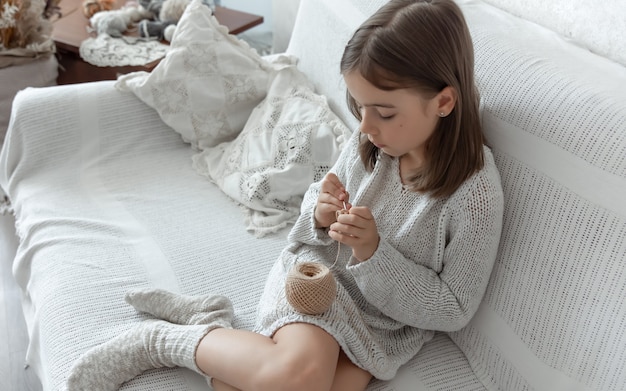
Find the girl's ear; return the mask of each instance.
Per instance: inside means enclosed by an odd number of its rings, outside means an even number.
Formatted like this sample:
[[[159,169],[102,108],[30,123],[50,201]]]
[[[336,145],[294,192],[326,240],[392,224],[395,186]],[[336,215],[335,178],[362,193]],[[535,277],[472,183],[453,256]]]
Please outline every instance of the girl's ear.
[[[449,115],[455,107],[457,99],[457,93],[455,89],[451,86],[447,86],[438,93],[436,97],[437,107],[438,112],[436,113],[441,117],[445,117]]]

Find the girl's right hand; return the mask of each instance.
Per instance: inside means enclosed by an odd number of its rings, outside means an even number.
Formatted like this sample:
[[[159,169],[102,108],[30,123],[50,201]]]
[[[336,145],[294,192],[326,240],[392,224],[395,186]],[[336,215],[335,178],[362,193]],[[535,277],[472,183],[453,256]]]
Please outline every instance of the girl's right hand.
[[[314,213],[316,228],[326,228],[336,221],[336,215],[337,211],[343,210],[345,201],[345,208],[349,209],[351,204],[348,204],[349,195],[342,184],[334,173],[329,173],[321,180],[321,187]]]

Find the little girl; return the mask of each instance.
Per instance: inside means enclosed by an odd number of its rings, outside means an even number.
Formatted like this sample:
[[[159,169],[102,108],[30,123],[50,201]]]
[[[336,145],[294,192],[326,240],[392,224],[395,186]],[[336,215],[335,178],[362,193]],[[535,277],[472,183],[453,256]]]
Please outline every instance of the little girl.
[[[226,297],[185,297],[158,290],[132,291],[125,299],[136,308],[163,320],[145,321],[137,327],[86,353],[76,364],[68,381],[68,390],[116,390],[124,382],[151,368],[183,366],[210,377],[215,390],[311,390],[364,391],[372,377],[388,380],[433,337],[435,330],[454,331],[464,327],[475,313],[485,291],[497,251],[502,224],[503,198],[499,177],[490,150],[484,146],[474,79],[472,42],[463,15],[453,0],[391,0],[357,30],[347,45],[341,61],[341,72],[348,88],[348,105],[361,124],[328,175],[320,182],[312,185],[303,200],[301,215],[287,238],[289,243],[270,272],[259,307],[256,331],[231,329],[232,307]],[[333,272],[338,286],[335,300],[329,310],[319,315],[306,315],[293,310],[286,300],[284,286],[287,272],[299,261],[319,261],[331,265],[337,259]]]

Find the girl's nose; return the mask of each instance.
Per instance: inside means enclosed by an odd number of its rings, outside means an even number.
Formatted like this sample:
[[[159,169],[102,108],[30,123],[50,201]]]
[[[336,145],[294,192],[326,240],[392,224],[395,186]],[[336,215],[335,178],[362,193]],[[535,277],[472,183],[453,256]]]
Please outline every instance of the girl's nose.
[[[363,110],[362,113],[362,118],[360,124],[360,131],[365,134],[374,134],[377,132],[377,128],[371,118],[371,114],[367,113],[367,110]]]

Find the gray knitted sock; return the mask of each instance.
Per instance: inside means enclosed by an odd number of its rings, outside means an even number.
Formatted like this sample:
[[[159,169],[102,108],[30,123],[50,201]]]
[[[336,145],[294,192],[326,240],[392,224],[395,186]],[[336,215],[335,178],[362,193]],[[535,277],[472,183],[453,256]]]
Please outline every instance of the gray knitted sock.
[[[191,325],[194,324],[208,324],[212,322],[216,319],[227,319],[232,323],[233,313],[233,308],[229,299],[223,296],[218,295],[200,296],[194,296],[182,295],[160,289],[148,288],[142,289],[133,289],[126,293],[125,298],[126,302],[134,307],[138,311],[148,313],[160,319],[164,319],[171,323]]]
[[[209,325],[177,325],[159,320],[148,320],[141,323],[136,327],[122,334],[103,344],[90,349],[74,364],[67,382],[67,391],[97,390],[102,391],[116,391],[124,383],[150,369],[168,367],[186,367],[204,375],[196,365],[195,356],[197,346],[205,335],[212,330],[219,327],[230,327],[230,321],[221,320]]]

